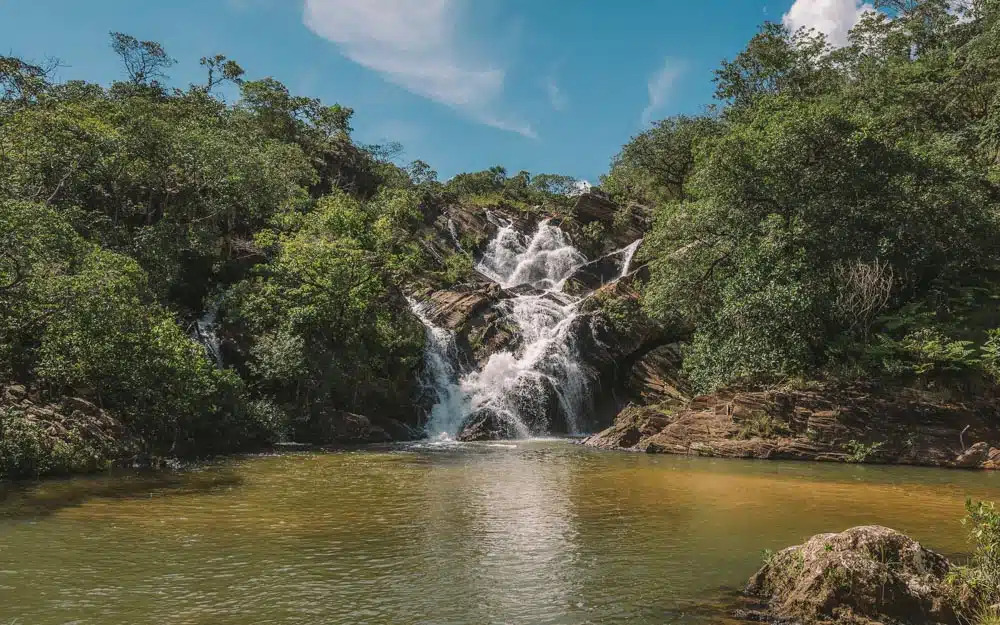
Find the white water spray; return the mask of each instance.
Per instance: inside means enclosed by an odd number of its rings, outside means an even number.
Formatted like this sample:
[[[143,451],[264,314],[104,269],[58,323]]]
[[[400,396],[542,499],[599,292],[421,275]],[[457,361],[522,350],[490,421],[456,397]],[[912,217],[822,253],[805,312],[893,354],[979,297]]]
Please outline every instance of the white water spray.
[[[631,270],[631,264],[635,254],[643,241],[643,239],[638,239],[624,249],[613,253],[615,254],[623,254],[622,268],[619,276],[619,280],[627,276]]]
[[[195,323],[192,334],[192,338],[202,344],[208,356],[219,369],[224,367],[221,346],[221,342],[217,334],[216,325],[219,303],[214,302]]]
[[[480,370],[458,372],[454,334],[447,330],[434,326],[421,305],[411,301],[411,307],[427,328],[427,350],[425,356],[429,387],[433,389],[437,402],[432,409],[427,429],[431,436],[455,436],[468,416],[479,411],[489,411],[519,438],[549,432],[549,417],[557,415],[566,422],[558,424],[570,433],[579,433],[582,418],[590,407],[591,397],[588,379],[574,338],[573,323],[578,317],[581,298],[562,292],[567,279],[588,262],[587,258],[571,244],[563,231],[545,219],[530,237],[520,234],[510,222],[494,221],[499,227],[476,269],[506,289],[517,288],[518,293],[497,305],[507,321],[513,324],[520,339],[519,348],[494,353]],[[608,255],[622,255],[620,276],[626,275],[640,240],[623,249]]]
[[[453,434],[457,433],[462,421],[469,412],[468,400],[458,383],[459,373],[457,369],[458,353],[454,333],[447,329],[435,326],[427,315],[426,304],[422,304],[411,298],[407,298],[411,309],[424,325],[426,341],[424,353],[426,381],[425,386],[434,396],[435,400],[428,423],[428,433],[437,436]]]

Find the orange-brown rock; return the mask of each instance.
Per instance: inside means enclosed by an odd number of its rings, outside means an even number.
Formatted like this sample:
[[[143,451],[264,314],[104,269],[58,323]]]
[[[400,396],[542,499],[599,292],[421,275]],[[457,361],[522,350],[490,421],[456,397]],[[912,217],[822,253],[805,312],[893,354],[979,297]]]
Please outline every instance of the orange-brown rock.
[[[985,401],[960,404],[936,400],[932,395],[918,393],[886,395],[860,388],[818,388],[814,390],[780,390],[749,392],[728,391],[695,398],[679,407],[629,406],[620,413],[611,427],[583,441],[587,445],[610,449],[722,457],[789,459],[924,465],[964,468],[1000,469],[1000,409],[995,402]]]

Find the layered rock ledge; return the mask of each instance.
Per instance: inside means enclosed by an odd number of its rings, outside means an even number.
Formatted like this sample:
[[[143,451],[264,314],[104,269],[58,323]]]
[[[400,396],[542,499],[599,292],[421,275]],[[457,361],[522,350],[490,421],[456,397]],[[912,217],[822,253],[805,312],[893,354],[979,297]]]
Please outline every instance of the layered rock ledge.
[[[118,419],[89,401],[75,397],[64,397],[56,401],[50,401],[21,385],[11,383],[0,387],[0,477],[34,477],[38,475],[95,471],[136,456],[141,442],[131,436]]]
[[[629,406],[619,413],[611,427],[585,440],[584,444],[598,448],[719,457],[808,460],[1000,469],[1000,406],[989,400],[961,403],[941,402],[926,394],[900,392],[890,395],[863,388],[819,388],[812,390],[732,391],[697,397],[687,402]]]

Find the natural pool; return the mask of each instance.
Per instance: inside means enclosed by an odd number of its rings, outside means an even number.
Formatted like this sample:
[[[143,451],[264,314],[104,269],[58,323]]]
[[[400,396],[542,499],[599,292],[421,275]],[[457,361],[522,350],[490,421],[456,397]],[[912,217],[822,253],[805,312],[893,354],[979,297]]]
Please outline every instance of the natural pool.
[[[162,476],[116,475],[0,485],[0,625],[99,624],[359,624],[440,625],[718,622],[731,606],[736,590],[759,565],[762,548],[779,549],[816,533],[872,523],[889,525],[944,553],[957,554],[966,549],[961,519],[965,497],[1000,499],[1000,475],[916,468],[721,460],[601,452],[558,441],[521,441],[495,444],[419,445],[392,449],[239,458]]]

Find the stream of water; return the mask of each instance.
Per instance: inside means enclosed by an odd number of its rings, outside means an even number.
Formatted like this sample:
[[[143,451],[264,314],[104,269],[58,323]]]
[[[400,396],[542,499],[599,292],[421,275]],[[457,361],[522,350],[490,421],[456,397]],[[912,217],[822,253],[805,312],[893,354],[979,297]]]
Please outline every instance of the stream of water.
[[[530,236],[519,232],[512,223],[492,217],[497,220],[498,231],[486,248],[476,270],[514,295],[499,305],[504,318],[515,327],[519,340],[517,349],[497,351],[479,370],[463,371],[457,365],[455,339],[450,331],[433,325],[421,303],[411,300],[411,306],[427,329],[427,350],[425,357],[428,382],[436,397],[426,428],[432,437],[449,438],[457,434],[466,418],[477,411],[489,410],[508,423],[520,439],[543,433],[530,426],[539,420],[534,415],[546,412],[550,396],[555,395],[570,434],[579,434],[581,420],[590,406],[591,390],[581,367],[581,359],[570,329],[578,314],[582,296],[564,293],[565,283],[575,272],[588,263],[588,259],[573,246],[566,234],[549,220],[542,221]],[[619,262],[619,279],[629,272],[632,260],[641,240],[611,254]]]
[[[261,623],[276,625],[623,625],[706,624],[722,622],[738,600],[738,589],[760,564],[762,549],[778,550],[817,533],[872,523],[892,526],[949,555],[967,549],[961,519],[965,497],[1000,499],[1000,475],[916,468],[721,460],[602,452],[559,441],[529,440],[443,446],[427,443],[377,451],[247,457],[155,476],[120,474],[26,483],[0,483],[0,623],[7,625],[241,625]]]

